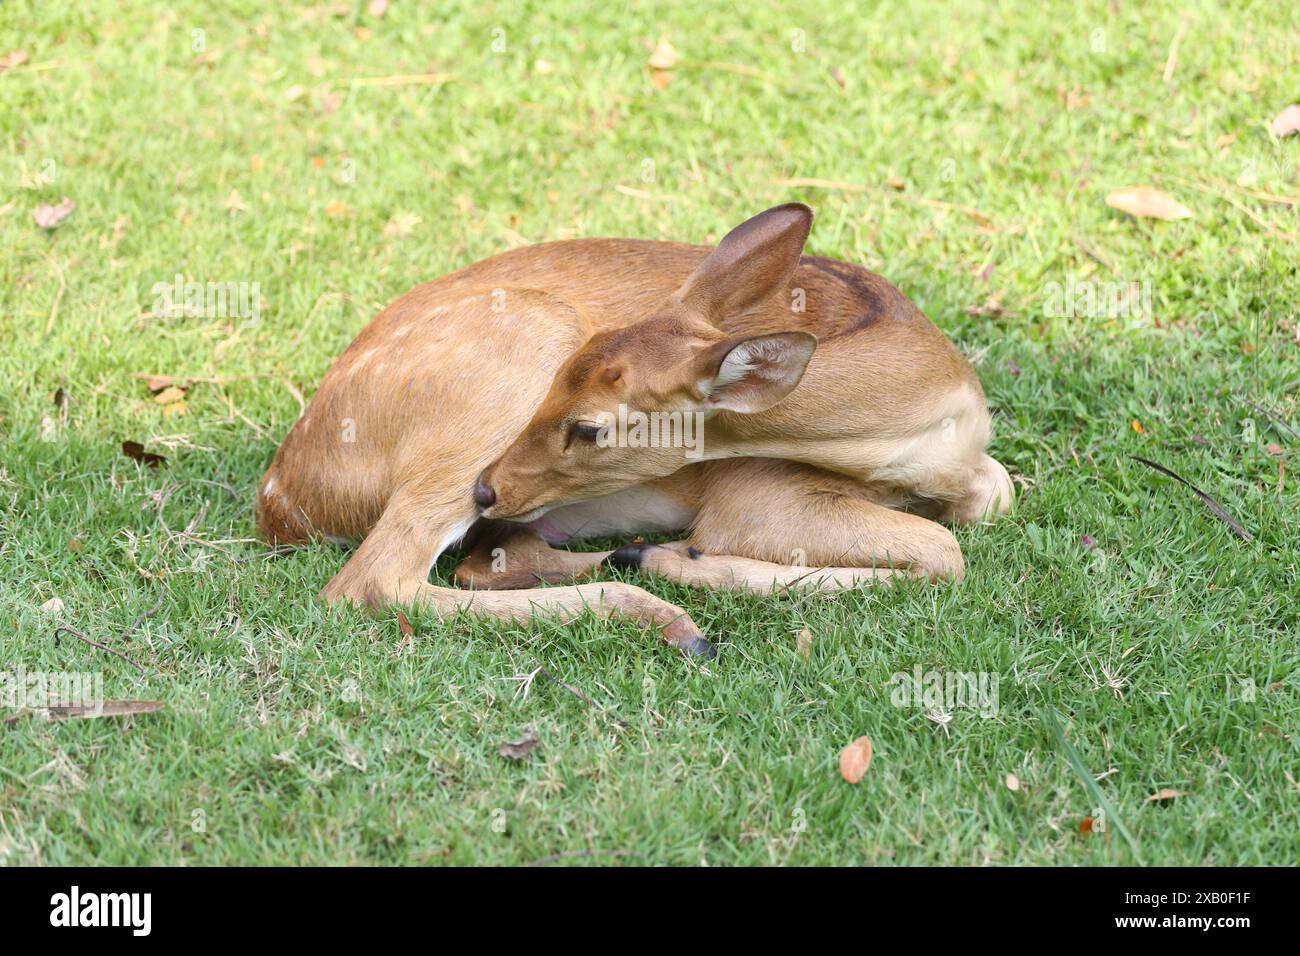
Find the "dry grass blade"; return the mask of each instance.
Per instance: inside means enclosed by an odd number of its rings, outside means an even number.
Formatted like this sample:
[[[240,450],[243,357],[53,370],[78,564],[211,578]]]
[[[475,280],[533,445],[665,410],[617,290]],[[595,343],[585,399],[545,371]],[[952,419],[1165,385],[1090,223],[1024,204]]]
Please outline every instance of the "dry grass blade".
[[[1190,488],[1207,506],[1210,510],[1232,530],[1243,541],[1250,542],[1254,540],[1254,536],[1247,530],[1214,498],[1201,490],[1179,474],[1164,466],[1145,458],[1130,455],[1128,457],[1170,477]]]

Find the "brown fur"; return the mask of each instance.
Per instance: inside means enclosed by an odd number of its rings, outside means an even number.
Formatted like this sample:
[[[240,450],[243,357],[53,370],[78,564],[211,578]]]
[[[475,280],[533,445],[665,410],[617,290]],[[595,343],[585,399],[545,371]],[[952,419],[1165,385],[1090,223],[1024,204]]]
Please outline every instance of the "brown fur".
[[[934,578],[960,578],[965,566],[948,530],[903,508],[954,520],[977,520],[1007,510],[1011,496],[1005,470],[983,453],[990,422],[978,378],[950,342],[890,282],[858,266],[799,254],[812,220],[805,206],[778,206],[738,227],[716,248],[613,238],[559,242],[513,250],[417,288],[386,308],[334,363],[303,417],[286,438],[258,489],[258,528],[267,542],[298,544],[316,537],[365,540],[322,594],[376,605],[418,599],[450,614],[467,607],[500,617],[526,617],[537,606],[569,611],[585,605],[654,622],[679,645],[699,638],[687,615],[629,584],[533,589],[532,583],[588,576],[605,556],[560,558],[530,535],[511,538],[519,564],[499,573],[476,551],[458,578],[479,587],[531,587],[487,596],[427,584],[430,563],[482,517],[512,519],[550,508],[543,521],[572,520],[609,532],[690,528],[690,545],[708,554],[712,573],[672,548],[647,556],[644,567],[691,583],[789,581],[792,551],[817,564],[851,572],[821,576],[838,587],[894,569]],[[706,412],[705,462],[691,462],[682,449],[594,449],[572,438],[572,424],[621,403],[644,411],[688,409]],[[475,479],[496,498],[490,508],[475,507]]]

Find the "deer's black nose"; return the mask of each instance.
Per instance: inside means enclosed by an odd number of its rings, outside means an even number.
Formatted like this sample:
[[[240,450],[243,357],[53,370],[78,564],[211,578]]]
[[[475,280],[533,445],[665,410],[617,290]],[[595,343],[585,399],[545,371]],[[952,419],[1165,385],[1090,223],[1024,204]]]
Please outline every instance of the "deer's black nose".
[[[482,509],[490,508],[496,501],[496,494],[494,490],[485,480],[486,469],[479,476],[476,482],[473,495],[475,503]]]

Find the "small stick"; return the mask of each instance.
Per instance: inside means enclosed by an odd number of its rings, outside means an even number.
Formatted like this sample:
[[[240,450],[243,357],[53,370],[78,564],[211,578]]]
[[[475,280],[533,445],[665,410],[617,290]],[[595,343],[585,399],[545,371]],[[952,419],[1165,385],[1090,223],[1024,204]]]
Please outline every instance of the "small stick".
[[[123,639],[133,632],[146,620],[155,616],[162,607],[167,594],[167,586],[165,582],[160,582],[161,586],[160,594],[156,603],[153,607],[140,614],[131,625],[127,628],[119,635],[119,639]]]
[[[1185,478],[1168,468],[1153,461],[1137,456],[1128,457],[1164,474],[1189,487],[1217,517],[1221,520],[1243,541],[1250,542],[1254,540],[1254,536],[1248,531],[1215,499],[1192,484]]]
[[[121,652],[93,640],[69,625],[62,624],[55,628],[54,635],[56,643],[61,632],[65,632],[70,634],[86,644],[114,655],[129,664],[142,674],[146,673],[144,668]]]

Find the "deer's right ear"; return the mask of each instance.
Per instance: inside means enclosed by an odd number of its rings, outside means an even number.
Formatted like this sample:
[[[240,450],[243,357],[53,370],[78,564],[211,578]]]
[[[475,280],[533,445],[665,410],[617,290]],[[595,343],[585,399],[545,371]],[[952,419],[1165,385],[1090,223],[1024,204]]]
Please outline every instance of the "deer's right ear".
[[[710,321],[729,315],[743,314],[785,289],[795,270],[811,227],[813,214],[810,208],[800,203],[789,203],[769,209],[746,221],[727,234],[676,293],[675,299]]]

